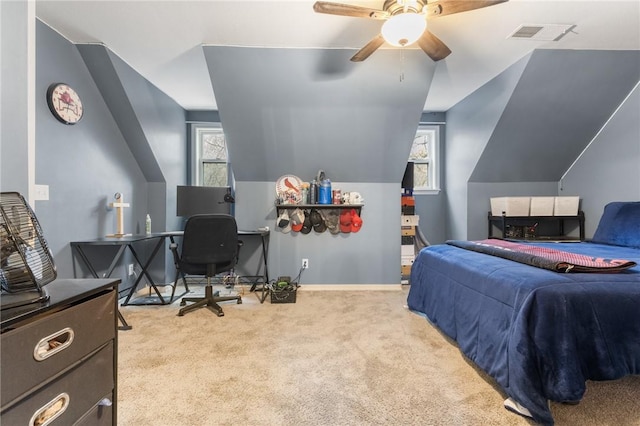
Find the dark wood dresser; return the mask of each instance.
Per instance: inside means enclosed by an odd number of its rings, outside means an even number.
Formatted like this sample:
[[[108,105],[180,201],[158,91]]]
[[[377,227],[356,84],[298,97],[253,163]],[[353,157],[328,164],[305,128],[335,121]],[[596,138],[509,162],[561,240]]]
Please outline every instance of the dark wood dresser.
[[[11,425],[47,426],[52,425],[116,425],[117,379],[117,287],[120,281],[112,279],[57,279],[44,287],[50,297],[46,302],[8,309],[1,310],[0,375],[0,424]]]

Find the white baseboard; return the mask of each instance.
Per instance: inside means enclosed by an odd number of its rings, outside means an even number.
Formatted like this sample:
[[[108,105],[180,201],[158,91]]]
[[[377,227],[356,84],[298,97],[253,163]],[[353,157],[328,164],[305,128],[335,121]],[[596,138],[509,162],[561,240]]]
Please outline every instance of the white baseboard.
[[[402,290],[401,284],[302,284],[298,290],[305,291],[398,291]]]
[[[404,288],[402,284],[302,284],[298,290],[301,291],[400,291]],[[155,291],[149,286],[144,286],[135,291],[135,297],[144,297],[150,294],[152,295],[156,295]],[[169,284],[156,284],[164,297],[165,293],[168,297],[171,293],[173,283]],[[182,289],[182,283],[179,283],[177,291],[178,295]]]

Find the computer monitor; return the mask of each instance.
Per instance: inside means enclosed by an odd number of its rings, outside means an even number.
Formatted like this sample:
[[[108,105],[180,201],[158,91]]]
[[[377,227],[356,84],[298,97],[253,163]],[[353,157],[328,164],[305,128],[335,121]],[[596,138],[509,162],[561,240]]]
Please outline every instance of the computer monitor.
[[[188,217],[197,214],[209,214],[213,213],[224,214],[233,214],[232,208],[234,201],[230,187],[183,186],[177,186],[177,216],[181,216]]]

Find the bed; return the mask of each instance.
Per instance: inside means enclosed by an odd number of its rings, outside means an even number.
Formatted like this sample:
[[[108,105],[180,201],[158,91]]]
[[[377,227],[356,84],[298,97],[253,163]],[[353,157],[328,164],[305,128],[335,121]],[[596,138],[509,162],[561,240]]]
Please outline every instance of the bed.
[[[640,202],[614,202],[606,205],[593,238],[589,242],[571,243],[525,243],[541,248],[601,259],[621,259],[629,262],[626,267],[609,273],[578,272],[562,273],[455,246],[450,243],[422,248],[412,267],[407,305],[410,309],[425,316],[434,325],[457,342],[461,351],[494,379],[515,404],[519,413],[529,415],[540,424],[554,424],[548,401],[575,403],[580,401],[586,389],[586,380],[611,380],[640,373],[640,240]]]

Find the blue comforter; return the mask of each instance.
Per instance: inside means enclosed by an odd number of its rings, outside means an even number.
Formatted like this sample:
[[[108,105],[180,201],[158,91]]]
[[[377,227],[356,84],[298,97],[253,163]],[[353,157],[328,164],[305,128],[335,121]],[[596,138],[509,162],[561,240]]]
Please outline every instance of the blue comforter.
[[[430,321],[458,343],[462,352],[496,380],[506,394],[528,409],[538,423],[554,424],[547,401],[578,402],[584,394],[587,380],[609,380],[640,373],[640,265],[620,273],[559,273],[448,245],[426,247],[419,253],[412,267],[408,305],[410,309],[425,314]],[[584,242],[563,244],[551,243],[535,244],[575,253],[634,261],[640,264],[640,248]]]

